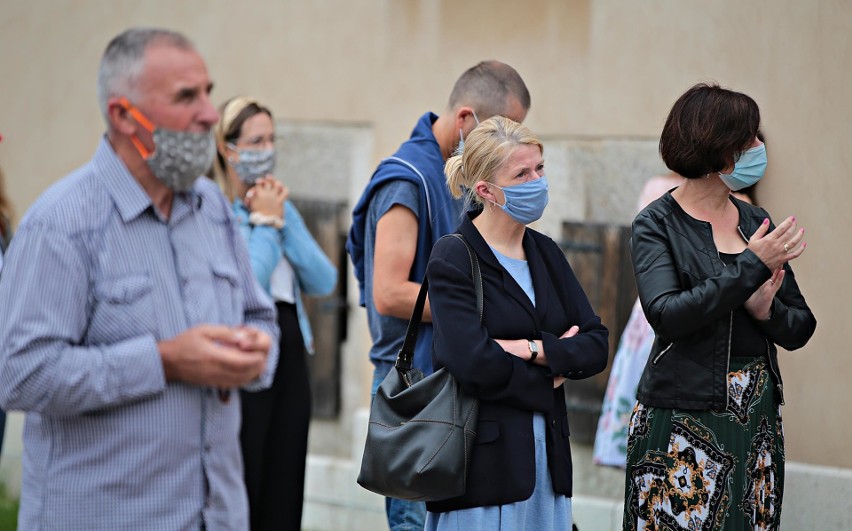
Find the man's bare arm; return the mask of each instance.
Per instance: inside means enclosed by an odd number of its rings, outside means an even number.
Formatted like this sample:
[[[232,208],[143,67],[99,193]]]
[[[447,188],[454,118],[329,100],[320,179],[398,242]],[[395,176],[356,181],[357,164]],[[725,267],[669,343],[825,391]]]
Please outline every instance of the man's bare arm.
[[[373,274],[373,300],[378,313],[403,319],[410,319],[421,284],[408,280],[416,254],[418,233],[418,219],[410,209],[401,205],[394,205],[377,222]],[[423,321],[431,321],[431,315],[427,298],[423,314]]]

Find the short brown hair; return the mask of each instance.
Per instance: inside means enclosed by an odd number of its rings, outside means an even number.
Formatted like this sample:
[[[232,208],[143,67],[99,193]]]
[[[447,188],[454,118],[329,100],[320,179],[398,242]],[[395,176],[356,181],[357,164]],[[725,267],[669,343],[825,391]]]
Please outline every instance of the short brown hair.
[[[530,94],[523,80],[516,70],[507,64],[494,60],[490,60],[481,62],[465,71],[456,82],[449,98],[448,108],[452,110],[456,109],[460,106],[470,106],[477,112],[479,119],[484,120],[493,116],[506,114],[512,98],[516,99],[523,108],[528,111],[531,104]]]
[[[145,52],[148,46],[159,43],[183,50],[194,50],[193,44],[182,34],[167,29],[157,28],[141,28],[137,27],[126,30],[112,39],[106,48],[99,67],[97,88],[99,104],[102,114],[109,126],[108,109],[109,98],[116,96],[124,96],[134,102],[138,96],[137,85],[144,66]]]
[[[759,108],[753,99],[744,94],[719,87],[718,85],[701,83],[693,86],[676,101],[668,116],[661,135],[659,147],[660,155],[668,168],[686,178],[696,178],[722,170],[736,161],[742,152],[748,149],[757,134],[760,123]]]

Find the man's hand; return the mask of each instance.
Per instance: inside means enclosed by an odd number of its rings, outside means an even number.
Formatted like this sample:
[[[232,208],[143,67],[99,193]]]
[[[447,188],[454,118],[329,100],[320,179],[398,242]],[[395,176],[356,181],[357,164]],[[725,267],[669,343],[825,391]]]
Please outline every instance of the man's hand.
[[[158,343],[166,379],[170,381],[181,381],[198,385],[228,389],[242,386],[257,378],[264,371],[271,340],[267,334],[249,327],[233,328],[223,326],[201,325],[190,329],[175,337]]]
[[[254,352],[261,353],[265,356],[267,355],[271,346],[271,337],[261,330],[253,327],[243,326],[236,329],[236,334],[237,342],[233,345],[237,348],[245,352]]]

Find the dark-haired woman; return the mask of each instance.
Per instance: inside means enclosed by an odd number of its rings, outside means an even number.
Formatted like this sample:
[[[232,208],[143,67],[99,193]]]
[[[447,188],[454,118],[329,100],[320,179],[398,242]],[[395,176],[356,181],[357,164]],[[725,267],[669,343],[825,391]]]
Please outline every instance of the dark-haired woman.
[[[784,484],[784,440],[780,410],[783,388],[777,361],[777,345],[789,351],[805,346],[817,324],[803,297],[789,263],[804,252],[803,231],[792,215],[775,227],[766,211],[735,198],[730,194],[760,180],[766,167],[766,147],[756,138],[760,121],[758,105],[748,96],[712,85],[694,85],[674,103],[661,135],[660,152],[665,164],[687,181],[645,208],[634,221],[631,244],[634,270],[641,304],[656,337],[639,385],[638,404],[632,416],[628,444],[624,529],[709,530],[778,529]]]
[[[230,100],[223,106],[216,131],[218,150],[218,169],[226,193],[233,202],[234,215],[248,246],[253,269],[260,283],[275,300],[281,334],[279,361],[271,388],[261,392],[241,392],[242,410],[241,440],[252,530],[301,530],[305,466],[311,405],[306,352],[314,352],[311,329],[302,305],[301,295],[327,295],[333,290],[337,279],[336,270],[307,229],[296,207],[286,199],[288,191],[273,176],[275,161],[275,135],[272,115],[268,108],[249,98],[238,97]]]
[[[12,214],[11,203],[6,195],[4,177],[1,169],[0,172],[0,274],[2,274],[3,261],[3,257],[9,245],[12,235],[11,220]],[[2,446],[5,429],[6,419],[6,412],[0,409],[0,451],[2,451]]]

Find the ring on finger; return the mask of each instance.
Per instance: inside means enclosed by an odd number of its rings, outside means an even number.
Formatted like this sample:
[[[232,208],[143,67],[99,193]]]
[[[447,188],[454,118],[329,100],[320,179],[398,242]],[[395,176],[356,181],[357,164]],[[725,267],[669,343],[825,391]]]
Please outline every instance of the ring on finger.
[[[783,246],[785,253],[789,253],[789,244],[785,242]]]

